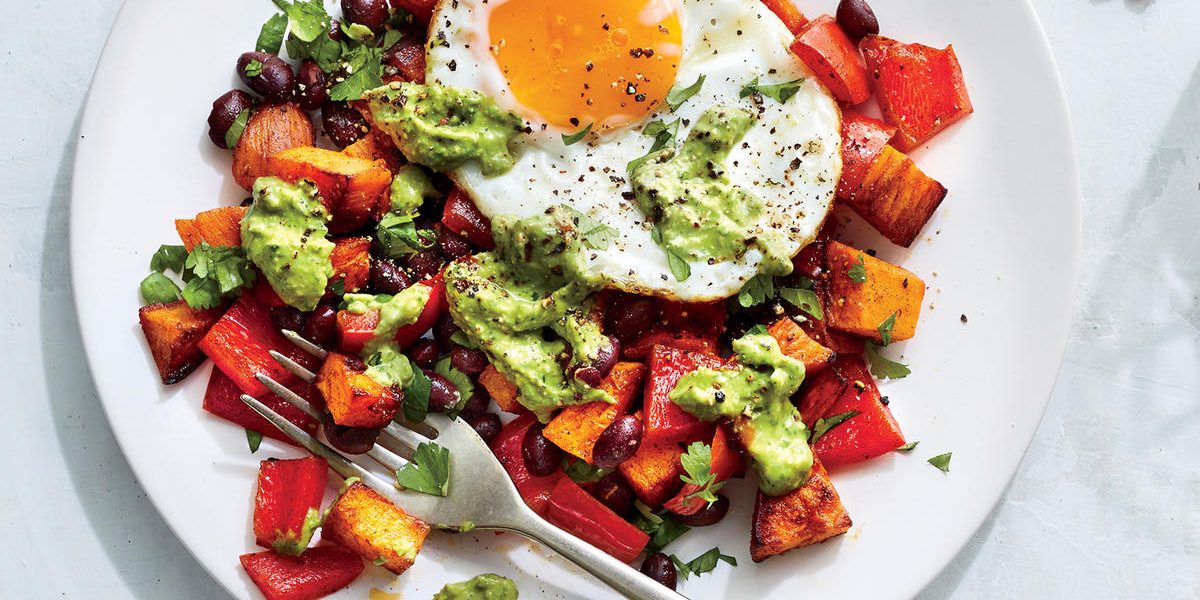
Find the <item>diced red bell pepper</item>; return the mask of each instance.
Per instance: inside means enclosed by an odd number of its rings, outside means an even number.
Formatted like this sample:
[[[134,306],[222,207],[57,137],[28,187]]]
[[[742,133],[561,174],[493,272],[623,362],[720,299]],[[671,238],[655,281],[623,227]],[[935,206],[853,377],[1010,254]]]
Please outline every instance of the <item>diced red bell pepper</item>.
[[[722,364],[718,356],[689,352],[659,345],[652,349],[648,364],[649,369],[643,398],[645,415],[645,439],[657,441],[680,441],[690,438],[707,439],[714,424],[702,421],[684,410],[670,400],[669,394],[684,375],[702,367],[715,368]]]
[[[626,563],[632,562],[641,552],[650,540],[645,532],[626,521],[583,489],[569,477],[560,477],[551,494],[546,519],[555,525]]]
[[[260,372],[284,384],[289,384],[297,379],[268,354],[272,349],[313,370],[318,364],[314,357],[290,342],[276,329],[270,317],[269,309],[258,301],[253,294],[243,294],[213,326],[199,344],[202,351],[247,394],[257,397],[267,392],[267,388],[255,378]]]
[[[938,49],[920,44],[906,44],[881,36],[874,35],[865,37],[860,44],[880,107],[885,119],[899,129],[894,145],[905,153],[919,146],[944,129],[972,113],[973,108],[959,63],[952,46]]]
[[[842,145],[843,167],[842,176],[837,189],[837,199],[845,199],[862,186],[863,180],[869,168],[896,133],[897,128],[880,121],[851,111],[843,111],[842,130]]]
[[[698,337],[687,333],[676,333],[665,331],[654,331],[644,335],[622,349],[623,356],[628,360],[644,361],[648,358],[654,346],[662,345],[690,352],[706,354],[717,354],[717,344],[715,339]]]
[[[858,49],[838,25],[835,19],[828,15],[823,15],[803,26],[791,45],[792,52],[798,56],[838,101],[851,105],[861,104],[871,96],[871,90],[866,68]]]
[[[241,555],[240,563],[267,600],[314,600],[322,598],[347,586],[363,572],[364,566],[362,560],[355,554],[336,546],[318,546],[298,557],[281,556],[270,551]]]
[[[809,21],[795,5],[792,0],[762,0],[765,5],[774,13],[778,16],[788,29],[794,34],[798,33]]]
[[[534,476],[526,469],[522,455],[523,439],[527,430],[537,421],[533,414],[525,414],[518,417],[502,427],[501,431],[491,445],[491,449],[507,472],[521,496],[534,512],[540,515],[545,515],[551,493],[559,479],[565,479],[563,471],[557,470],[549,476]]]
[[[479,247],[490,250],[494,247],[490,221],[487,217],[480,212],[468,195],[456,186],[450,193],[445,203],[442,219],[442,223],[450,230],[466,238],[473,244]]]
[[[719,300],[714,302],[698,303],[688,303],[672,301],[661,301],[661,329],[667,331],[692,334],[702,338],[716,338],[723,332],[726,319],[726,300]]]
[[[394,338],[402,348],[410,345],[431,329],[448,307],[443,276],[440,273],[420,283],[431,288],[429,299],[415,322],[399,328]],[[339,351],[357,355],[374,336],[374,331],[379,321],[379,313],[376,309],[358,315],[342,309],[337,315],[337,322],[339,334]]]
[[[266,436],[294,445],[295,443],[268,421],[240,400],[242,390],[219,369],[213,369],[203,400],[203,409],[211,414],[229,421],[243,428],[258,432]],[[290,403],[268,391],[256,398],[289,421],[311,433],[316,434],[318,422]],[[289,387],[318,407],[322,406],[320,395],[312,385],[297,380]]]
[[[885,454],[902,446],[906,443],[898,424],[887,407],[882,403],[880,394],[873,378],[860,356],[841,356],[831,370],[837,370],[847,383],[846,389],[826,412],[825,416],[840,414],[852,410],[860,413],[829,430],[814,443],[813,450],[828,469],[853,464]]]
[[[286,306],[286,302],[281,298],[271,285],[267,282],[265,278],[259,278],[251,289],[249,293],[252,294],[259,303],[268,308],[276,308]]]
[[[711,452],[710,473],[714,474],[716,482],[724,481],[735,475],[743,465],[742,457],[730,445],[724,428],[718,427],[715,432],[711,445]],[[664,507],[677,514],[684,515],[691,515],[697,513],[705,506],[706,502],[698,497],[687,497],[700,490],[700,486],[690,483],[686,483],[677,495],[665,503]]]
[[[298,556],[306,550],[312,535],[321,518],[320,511],[327,480],[328,465],[324,458],[311,456],[305,458],[285,460],[269,459],[260,463],[253,521],[253,527],[257,543],[261,546],[272,549],[281,554]]]

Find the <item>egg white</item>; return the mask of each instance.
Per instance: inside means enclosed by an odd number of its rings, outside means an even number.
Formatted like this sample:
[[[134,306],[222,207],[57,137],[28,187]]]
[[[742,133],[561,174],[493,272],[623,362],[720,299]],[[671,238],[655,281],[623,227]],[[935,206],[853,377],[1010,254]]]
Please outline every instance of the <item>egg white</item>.
[[[672,274],[664,251],[651,240],[650,226],[635,204],[621,197],[628,188],[626,163],[647,153],[654,140],[640,133],[645,124],[655,119],[684,119],[683,124],[694,123],[703,111],[719,103],[741,104],[757,111],[758,120],[726,162],[730,180],[753,191],[766,203],[766,219],[757,226],[785,232],[793,254],[811,242],[830,209],[842,166],[840,150],[840,111],[836,102],[788,48],[792,36],[784,25],[760,2],[749,0],[680,0],[683,54],[675,85],[688,86],[702,74],[707,77],[700,91],[672,114],[664,107],[641,122],[600,133],[568,147],[562,139],[563,130],[547,125],[514,98],[500,69],[488,51],[488,14],[501,0],[441,0],[432,18],[427,56],[427,83],[478,89],[496,100],[500,106],[524,116],[533,132],[518,141],[519,160],[513,169],[496,177],[484,177],[474,161],[450,174],[484,214],[526,217],[543,213],[547,208],[564,202],[619,231],[619,236],[606,250],[589,252],[589,269],[606,277],[617,289],[686,301],[708,301],[732,296],[757,272],[763,255],[753,248],[738,260],[715,263],[692,262],[690,278],[678,282]],[[757,106],[752,98],[739,99],[740,89],[756,75],[764,85],[805,78],[798,92],[783,105],[767,97]],[[680,142],[689,127],[680,126]]]

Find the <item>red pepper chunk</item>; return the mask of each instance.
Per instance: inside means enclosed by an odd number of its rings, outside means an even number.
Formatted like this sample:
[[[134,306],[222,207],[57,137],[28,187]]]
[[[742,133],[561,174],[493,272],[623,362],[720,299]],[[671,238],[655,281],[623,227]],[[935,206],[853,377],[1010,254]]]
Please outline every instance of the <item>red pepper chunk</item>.
[[[431,329],[438,319],[448,308],[443,277],[440,273],[420,283],[431,288],[430,296],[416,321],[412,324],[400,327],[397,331],[394,338],[402,348],[409,346]],[[379,322],[379,310],[373,310],[360,314],[351,313],[345,309],[337,312],[337,327],[339,335],[339,351],[357,355],[374,336],[374,331]]]
[[[449,230],[466,238],[474,245],[489,250],[495,247],[489,219],[480,212],[468,195],[456,186],[450,193],[445,203],[442,218],[442,222]]]
[[[973,108],[958,60],[952,46],[940,49],[918,44],[906,44],[881,36],[874,35],[865,37],[860,44],[879,105],[885,119],[899,129],[894,145],[905,153],[919,146],[941,131],[973,112]]]
[[[529,507],[536,513],[544,516],[553,489],[560,479],[565,479],[563,471],[559,470],[547,476],[534,476],[526,469],[522,455],[522,443],[526,432],[537,420],[532,414],[524,414],[505,425],[492,443],[491,448],[499,461],[508,473],[519,493]]]
[[[828,15],[823,15],[804,26],[797,35],[790,48],[801,59],[837,100],[850,105],[857,105],[867,100],[871,94],[870,82],[859,50],[840,28],[834,18]]]
[[[355,554],[336,546],[318,546],[298,557],[281,556],[269,551],[242,555],[239,560],[249,576],[267,600],[314,600],[322,598],[347,586],[363,572],[364,566],[362,560]]]
[[[717,427],[711,445],[711,454],[710,473],[715,475],[714,482],[719,482],[727,480],[735,475],[743,465],[742,457],[730,446],[724,427]],[[700,511],[707,504],[702,498],[689,496],[699,491],[702,487],[691,483],[686,483],[677,495],[664,504],[665,508],[677,514],[684,515],[692,515]]]
[[[649,541],[649,535],[623,519],[568,477],[560,477],[549,498],[549,508],[545,518],[553,524],[626,563],[632,562],[641,552]]]
[[[804,15],[795,5],[792,0],[761,0],[772,12],[776,14],[789,30],[794,34],[800,31],[809,21]]]
[[[814,443],[813,449],[823,464],[830,469],[869,460],[895,450],[906,443],[898,424],[887,407],[883,403],[875,382],[863,360],[857,356],[841,357],[833,367],[845,383],[832,405],[822,417],[840,414],[853,410],[860,413],[831,429]]]
[[[253,525],[256,541],[261,547],[274,549],[277,553],[298,556],[306,550],[316,524],[310,520],[310,514],[314,514],[319,522],[321,504],[327,480],[328,466],[324,458],[310,456],[305,458],[286,460],[269,459],[261,462],[260,467],[253,519]]]
[[[315,359],[282,336],[271,321],[268,308],[259,302],[254,294],[243,294],[213,326],[199,344],[200,349],[211,359],[216,366],[234,381],[243,392],[256,397],[265,394],[268,390],[255,376],[262,373],[286,385],[292,383],[296,378],[270,356],[269,351],[275,350],[310,369],[317,367]]]
[[[861,188],[864,179],[870,167],[896,133],[897,128],[880,121],[851,111],[843,111],[842,130],[842,143],[843,171],[837,190],[837,199],[842,200],[848,199]]]
[[[668,395],[684,375],[702,367],[716,368],[722,363],[716,355],[694,353],[659,345],[652,349],[648,363],[649,371],[644,390],[645,439],[656,441],[680,441],[688,439],[707,439],[713,425],[698,419],[671,401]]]
[[[292,445],[297,444],[242,401],[240,397],[243,392],[231,379],[218,369],[213,369],[205,394],[202,407],[207,412],[246,429],[251,430]],[[316,434],[318,422],[299,408],[268,391],[256,398],[283,417],[312,434]],[[310,384],[297,380],[289,387],[315,406],[323,406],[319,392]]]

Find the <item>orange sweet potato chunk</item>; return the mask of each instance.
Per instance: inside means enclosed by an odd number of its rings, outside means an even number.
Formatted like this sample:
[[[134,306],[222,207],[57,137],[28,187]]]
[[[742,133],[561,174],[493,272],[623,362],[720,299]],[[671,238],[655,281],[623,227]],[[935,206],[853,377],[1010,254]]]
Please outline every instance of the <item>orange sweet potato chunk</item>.
[[[248,191],[252,189],[254,181],[259,177],[270,174],[268,164],[271,157],[284,150],[302,146],[312,146],[314,142],[313,126],[307,112],[293,102],[260,106],[254,111],[233,151],[232,172],[237,184]]]
[[[192,308],[183,299],[168,303],[152,304],[139,309],[140,324],[164,385],[180,382],[206,359],[198,344],[215,322],[221,318],[225,308],[199,309]]]
[[[340,233],[360,228],[370,219],[380,217],[390,206],[389,198],[385,193],[389,188],[392,176],[385,161],[359,158],[339,152],[309,146],[292,148],[278,153],[269,159],[269,173],[288,181],[307,179],[316,185],[323,203],[330,212],[332,219],[329,225],[330,233]]]
[[[348,156],[372,161],[384,160],[389,170],[394,172],[407,162],[387,134],[382,132],[379,128],[375,127],[360,139],[343,149],[342,153]]]
[[[643,441],[635,455],[619,465],[619,470],[633,489],[639,500],[652,508],[659,507],[682,487],[683,483],[680,477],[684,472],[680,459],[682,451],[678,443],[671,441]]]
[[[175,221],[176,229],[185,247],[189,252],[202,241],[211,246],[241,246],[240,223],[246,212],[246,207],[238,206],[230,206],[213,209],[201,212],[191,219],[179,219]]]
[[[788,317],[783,317],[768,327],[768,333],[777,340],[783,353],[788,356],[803,362],[807,373],[812,374],[826,367],[833,354],[832,350],[815,341],[792,319]]]
[[[569,406],[561,410],[544,428],[543,435],[563,450],[591,464],[594,445],[604,430],[615,421],[618,416],[625,414],[638,393],[646,370],[643,364],[631,362],[618,362],[600,386],[615,399],[616,403],[597,402],[581,405]]]
[[[503,411],[513,414],[520,414],[528,412],[517,400],[518,391],[515,385],[510,381],[492,365],[488,365],[478,377],[478,382],[486,389],[489,395]]]
[[[330,508],[322,528],[322,538],[345,547],[368,561],[382,560],[381,566],[398,575],[402,574],[411,566],[422,547],[429,530],[428,525],[406,513],[366,485],[356,482],[349,487]]]
[[[381,384],[365,373],[366,367],[357,357],[331,352],[325,359],[317,374],[315,385],[324,398],[326,406],[334,422],[347,427],[370,428],[382,427],[392,420],[399,407],[399,398],[396,390]]]
[[[858,186],[848,190],[842,200],[864,219],[895,244],[909,247],[947,195],[947,188],[921,171],[907,155],[890,146],[884,146],[881,152],[870,165]]]
[[[335,246],[330,256],[334,273],[330,282],[343,281],[344,292],[355,292],[366,286],[370,277],[371,262],[370,255],[371,239],[367,237],[352,237],[334,240]]]
[[[757,562],[792,549],[818,543],[844,533],[852,526],[852,522],[823,466],[815,461],[810,478],[806,484],[787,494],[776,497],[769,496],[759,491],[753,516],[750,549],[752,559]]]
[[[895,321],[891,331],[891,338],[894,342],[909,339],[915,334],[925,290],[925,283],[913,273],[844,244],[831,241],[826,249],[829,300],[825,309],[826,322],[829,328],[882,342],[879,327],[895,314]],[[861,283],[855,280],[852,273],[865,276]]]

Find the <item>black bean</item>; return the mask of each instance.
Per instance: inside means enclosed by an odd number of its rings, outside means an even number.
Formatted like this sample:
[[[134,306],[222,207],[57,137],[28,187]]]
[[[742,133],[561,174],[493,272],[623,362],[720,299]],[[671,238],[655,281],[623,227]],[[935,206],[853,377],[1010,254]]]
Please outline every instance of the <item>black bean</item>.
[[[296,79],[297,88],[295,96],[301,108],[311,111],[319,109],[328,99],[328,82],[324,72],[312,59],[306,59],[300,65]]]
[[[432,339],[422,338],[412,343],[408,348],[407,352],[409,359],[422,368],[429,369],[433,367],[438,357],[439,353],[436,343]]]
[[[338,148],[345,148],[359,139],[369,130],[365,120],[359,112],[344,102],[327,101],[322,106],[322,122],[325,134]]]
[[[458,326],[453,320],[451,316],[447,313],[440,316],[433,329],[433,336],[436,343],[443,351],[448,352],[452,345],[450,338],[461,329]]]
[[[308,318],[307,314],[292,307],[288,306],[274,307],[270,309],[270,315],[272,322],[278,330],[289,330],[300,332],[303,328]]]
[[[348,427],[333,423],[331,419],[327,418],[324,423],[324,432],[327,439],[333,447],[348,454],[363,454],[371,449],[380,433],[381,429],[368,429]]]
[[[836,12],[836,21],[849,38],[857,42],[867,35],[874,35],[880,32],[879,24],[875,14],[866,0],[840,0]]]
[[[522,442],[522,456],[525,467],[534,476],[547,476],[554,472],[559,466],[561,458],[561,450],[542,435],[543,425],[535,424],[527,430]]]
[[[723,519],[728,511],[730,504],[728,498],[718,493],[716,501],[710,504],[706,504],[701,510],[691,515],[676,515],[676,520],[681,523],[690,527],[701,527],[713,525]]]
[[[344,18],[348,22],[360,24],[367,27],[377,34],[382,31],[390,16],[387,1],[383,0],[340,0]]]
[[[675,590],[677,581],[677,574],[675,566],[666,554],[660,552],[648,555],[643,562],[640,570],[644,574],[659,583],[670,589]]]
[[[443,413],[448,412],[460,402],[460,394],[457,387],[445,377],[433,371],[425,371],[430,381],[430,390],[428,410],[432,412]]]
[[[246,52],[239,56],[237,63],[237,72],[242,81],[252,90],[269,100],[282,102],[291,98],[295,84],[295,75],[290,65],[277,56],[263,52]]]
[[[455,368],[467,375],[473,377],[477,376],[488,366],[488,360],[485,354],[479,350],[456,345],[452,345],[450,352],[451,364]]]
[[[490,445],[493,440],[498,436],[501,428],[500,418],[497,414],[489,412],[463,417],[466,421],[486,443]]]
[[[306,339],[320,346],[327,347],[333,343],[337,334],[337,306],[330,302],[321,302],[309,316],[300,334]]]
[[[376,258],[371,262],[370,277],[372,287],[375,292],[394,295],[411,286],[411,282],[405,273],[392,261],[388,259]]]
[[[241,112],[252,108],[254,104],[253,97],[241,90],[232,90],[217,98],[212,104],[212,108],[207,120],[209,127],[208,135],[213,143],[221,148],[230,148],[226,143],[225,137],[227,132]]]
[[[602,468],[614,468],[635,454],[641,442],[643,431],[642,421],[633,415],[621,415],[601,433],[594,446],[593,453],[593,465]]]
[[[422,250],[411,255],[407,259],[407,266],[410,271],[420,279],[426,279],[433,276],[441,270],[445,263],[444,258],[436,247],[431,249]]]
[[[571,374],[575,378],[587,385],[594,387],[599,387],[604,377],[600,373],[599,369],[593,366],[584,366],[582,367],[576,367]]]
[[[487,411],[490,406],[490,397],[484,392],[477,388],[468,399],[462,409],[461,414],[466,415],[479,414]]]
[[[622,516],[628,514],[632,508],[635,497],[634,493],[622,474],[615,472],[606,475],[597,481],[590,493],[615,513]]]
[[[649,298],[625,294],[615,295],[609,306],[605,316],[605,331],[617,336],[623,341],[628,342],[649,330],[659,318],[659,309],[655,301]]]
[[[454,260],[458,258],[472,254],[475,250],[470,243],[463,237],[455,233],[444,227],[438,226],[438,245],[443,255],[449,260]]]
[[[618,338],[610,336],[608,339],[608,345],[600,349],[593,365],[599,372],[602,378],[607,376],[619,358],[621,345]]]

